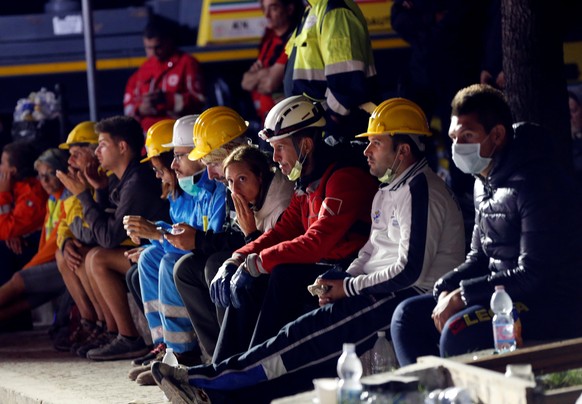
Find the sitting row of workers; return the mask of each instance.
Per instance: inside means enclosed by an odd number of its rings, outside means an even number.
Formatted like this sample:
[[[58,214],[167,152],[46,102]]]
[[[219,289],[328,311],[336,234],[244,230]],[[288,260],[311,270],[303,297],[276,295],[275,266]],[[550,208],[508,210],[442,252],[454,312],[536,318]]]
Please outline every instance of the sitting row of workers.
[[[197,115],[159,122],[151,127],[146,138],[148,157],[139,163],[144,142],[139,123],[128,117],[107,118],[97,124],[86,122],[73,130],[63,147],[70,149],[69,170],[55,169],[56,175],[72,195],[62,202],[63,214],[58,225],[56,263],[82,317],[78,329],[58,346],[94,360],[135,359],[131,376],[143,384],[157,383],[174,402],[197,402],[208,395],[213,402],[231,402],[251,397],[259,403],[309,388],[314,377],[333,376],[343,342],[354,342],[359,355],[372,347],[377,331],[390,329],[400,364],[415,362],[417,356],[429,353],[452,355],[492,346],[489,316],[482,315],[495,286],[502,284],[525,313],[520,313],[524,341],[582,336],[582,326],[568,314],[582,308],[577,292],[582,280],[575,270],[580,264],[580,217],[575,208],[580,196],[568,174],[544,153],[544,129],[531,124],[512,125],[511,112],[502,93],[484,84],[462,89],[454,99],[451,132],[454,161],[463,172],[475,175],[475,227],[471,249],[464,263],[464,226],[455,196],[426,164],[424,141],[431,134],[424,113],[415,103],[398,97],[377,105],[369,120],[368,131],[356,137],[369,141],[363,152],[368,168],[356,156],[357,146],[324,143],[325,117],[320,104],[300,95],[286,98],[270,110],[260,135],[273,149],[274,168],[265,154],[247,141],[245,119],[228,107],[213,107]],[[137,331],[127,301],[125,278],[128,273],[129,287],[141,301],[155,347],[151,351]],[[166,348],[173,348],[184,367],[171,368],[159,362]],[[318,298],[309,295],[308,287],[314,283]],[[573,203],[563,204],[565,194]]]
[[[369,210],[373,226],[368,239],[345,272],[335,268],[313,271],[310,279],[302,273],[306,248],[319,232],[301,241],[301,255],[290,258],[292,265],[279,265],[294,243],[281,239],[279,231],[293,212],[293,200],[299,197],[303,178],[330,187],[321,174],[311,178],[300,168],[307,160],[300,132],[306,126],[286,124],[285,119],[292,111],[275,107],[268,116],[263,134],[274,148],[274,158],[287,176],[298,166],[300,174],[292,202],[273,229],[235,252],[223,266],[209,287],[216,303],[229,307],[220,333],[226,334],[230,313],[247,303],[247,292],[261,289],[256,285],[267,273],[266,288],[251,340],[237,334],[247,346],[235,354],[215,355],[224,348],[217,346],[212,364],[174,368],[157,361],[152,364],[152,376],[173,402],[199,402],[209,396],[212,402],[230,402],[252,396],[258,402],[310,388],[313,377],[333,376],[343,342],[354,342],[359,355],[371,347],[377,331],[390,328],[400,363],[413,363],[418,355],[435,352],[440,340],[441,355],[452,355],[493,346],[490,317],[478,314],[478,326],[459,324],[487,306],[495,285],[504,285],[517,304],[528,308],[521,316],[524,342],[543,339],[568,338],[582,335],[582,326],[570,314],[582,308],[582,300],[576,291],[582,284],[582,278],[577,272],[582,255],[574,245],[580,244],[580,217],[574,204],[563,204],[564,195],[578,203],[580,195],[569,175],[555,162],[548,160],[543,129],[529,123],[512,127],[511,113],[503,94],[487,85],[477,85],[461,90],[454,101],[451,130],[454,160],[465,173],[476,175],[475,204],[477,211],[472,247],[463,264],[463,228],[460,211],[448,187],[426,166],[421,139],[430,133],[421,109],[405,99],[391,99],[378,106],[370,118],[365,154],[370,170],[382,183]],[[312,282],[323,287],[319,299],[319,308],[306,312],[299,291]],[[345,200],[324,194],[317,219],[329,214],[336,216],[343,212]],[[357,182],[346,180],[341,182],[352,189],[349,198],[365,189]],[[293,151],[292,158],[285,160],[285,138]],[[287,318],[287,306],[296,311],[294,320]],[[306,210],[301,218],[308,220],[312,211]],[[427,293],[433,289],[438,303]],[[280,326],[278,315],[288,322]],[[252,249],[264,241],[264,248]],[[268,329],[272,322],[279,330]],[[268,244],[271,237],[277,244]]]

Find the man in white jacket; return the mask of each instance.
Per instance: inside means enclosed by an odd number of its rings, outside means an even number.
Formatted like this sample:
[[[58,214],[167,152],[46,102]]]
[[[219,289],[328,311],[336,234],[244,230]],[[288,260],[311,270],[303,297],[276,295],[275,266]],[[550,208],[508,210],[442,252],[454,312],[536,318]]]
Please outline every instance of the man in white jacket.
[[[335,366],[344,342],[356,343],[357,354],[362,354],[374,344],[377,331],[388,329],[395,306],[406,298],[430,291],[436,278],[464,260],[464,233],[461,212],[451,192],[440,178],[428,167],[420,137],[431,135],[424,114],[417,105],[405,99],[398,98],[385,101],[376,108],[370,118],[368,132],[357,136],[370,138],[365,153],[371,172],[382,184],[374,199],[371,215],[372,227],[370,238],[346,272],[329,271],[318,278],[313,289],[319,296],[320,307],[298,318],[281,329],[277,335],[245,352],[210,366],[198,366],[187,369],[172,369],[158,362],[153,365],[152,372],[159,385],[173,400],[196,400],[202,391],[191,387],[203,388],[206,394],[228,394],[230,400],[242,400],[250,394],[260,401],[308,389],[314,377],[336,376]]]

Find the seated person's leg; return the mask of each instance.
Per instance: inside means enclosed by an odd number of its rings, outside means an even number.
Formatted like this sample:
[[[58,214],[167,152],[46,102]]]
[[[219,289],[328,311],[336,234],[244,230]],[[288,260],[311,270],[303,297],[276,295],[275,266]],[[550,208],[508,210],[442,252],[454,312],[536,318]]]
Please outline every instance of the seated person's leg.
[[[220,329],[220,333],[212,360],[213,364],[222,361],[235,354],[246,351],[249,347],[261,308],[269,280],[270,276],[263,275],[256,278],[247,278],[252,281],[249,285],[239,288],[236,292],[240,303],[240,307],[236,308],[231,304],[226,310]],[[277,333],[273,332],[271,336]]]
[[[141,311],[141,312],[145,314],[143,304],[139,280],[139,273],[138,269],[137,264],[133,264],[130,268],[126,274],[126,284],[130,293],[134,300],[137,306]]]
[[[71,269],[67,263],[61,251],[58,249],[55,255],[57,267],[68,290],[79,311],[81,319],[76,329],[72,330],[70,334],[63,335],[59,338],[55,339],[54,348],[60,351],[68,351],[74,346],[84,343],[90,336],[96,327],[96,323],[98,319],[96,311],[78,275],[83,269],[81,268]]]
[[[308,292],[307,286],[314,283],[317,277],[324,272],[330,269],[330,266],[314,264],[287,264],[277,266],[269,276],[268,286],[250,346],[258,344],[275,335],[281,327],[305,313],[318,308],[318,299]]]
[[[289,383],[303,384],[315,377],[336,376],[335,366],[342,351],[343,342],[352,342],[356,344],[357,353],[361,354],[373,346],[377,331],[388,328],[392,312],[401,301],[416,294],[413,290],[406,290],[391,296],[381,298],[363,295],[342,299],[310,312],[283,327],[276,336],[244,352],[217,364],[193,367],[188,370],[188,376],[180,372],[174,372],[174,378],[180,382],[187,378],[191,386],[215,390],[233,390],[256,385],[260,383],[273,380],[287,375]],[[154,364],[152,371],[157,382],[162,377],[168,376],[169,370],[159,364]],[[322,363],[328,365],[321,368]]]
[[[206,284],[208,288],[217,273],[219,269],[226,260],[232,256],[232,251],[223,251],[212,254],[208,259],[204,268]],[[212,305],[215,307],[218,324],[222,324],[225,312],[225,309]]]
[[[141,252],[138,262],[139,286],[145,315],[154,346],[163,342],[163,332],[159,297],[160,281],[159,275],[160,269],[160,263],[165,253],[164,249],[160,246],[150,246]]]
[[[101,291],[98,280],[93,271],[93,264],[94,256],[103,248],[99,247],[94,247],[88,251],[85,257],[84,263],[77,272],[85,290],[93,303],[99,319],[103,319],[107,331],[111,334],[118,334],[118,327],[114,317]]]
[[[403,366],[414,363],[419,356],[431,355],[438,356],[438,343],[440,335],[434,324],[431,315],[436,303],[432,294],[408,298],[399,304],[393,314],[391,324],[390,332],[394,348],[399,364]]]
[[[458,355],[485,349],[492,349],[494,346],[491,319],[488,309],[481,306],[470,306],[452,316],[445,324],[442,331],[440,339],[440,357],[448,357]]]
[[[65,290],[65,285],[60,275],[55,261],[23,269],[15,274],[11,280],[0,288],[0,320],[14,316],[19,313],[39,306],[55,298]]]
[[[204,268],[207,262],[206,258],[191,254],[187,254],[178,260],[174,266],[174,282],[187,310],[200,344],[210,358],[213,354],[220,329],[216,314],[216,307],[210,299],[209,290]]]
[[[111,360],[135,358],[146,354],[149,350],[136,328],[131,314],[127,297],[127,291],[125,281],[125,275],[131,266],[124,253],[126,249],[122,248],[108,249],[96,247],[90,261],[90,274],[98,288],[104,302],[110,310],[118,329],[118,336],[107,345],[89,350],[86,355],[88,359],[99,360]]]
[[[24,311],[28,310],[31,308],[25,298],[24,299],[25,286],[23,278],[20,276],[20,272],[16,272],[9,281],[0,286],[0,321],[5,321]]]
[[[198,342],[193,326],[183,301],[176,287],[173,276],[175,263],[183,256],[179,254],[168,253],[163,256],[159,266],[159,295],[160,311],[164,340],[168,347],[172,348],[177,355],[181,364],[188,365],[200,364],[201,351]]]

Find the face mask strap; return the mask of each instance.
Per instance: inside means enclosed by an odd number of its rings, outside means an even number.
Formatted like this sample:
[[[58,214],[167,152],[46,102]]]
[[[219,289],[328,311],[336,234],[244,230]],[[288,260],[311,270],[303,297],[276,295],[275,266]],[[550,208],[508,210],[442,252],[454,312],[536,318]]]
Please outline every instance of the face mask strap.
[[[395,173],[399,168],[402,162],[403,161],[396,158],[393,163],[391,167],[387,169],[384,175],[379,178],[379,181],[383,183],[389,183],[394,179]],[[393,165],[397,162],[395,161],[399,161],[398,165],[395,170]],[[401,153],[397,151],[396,157]]]

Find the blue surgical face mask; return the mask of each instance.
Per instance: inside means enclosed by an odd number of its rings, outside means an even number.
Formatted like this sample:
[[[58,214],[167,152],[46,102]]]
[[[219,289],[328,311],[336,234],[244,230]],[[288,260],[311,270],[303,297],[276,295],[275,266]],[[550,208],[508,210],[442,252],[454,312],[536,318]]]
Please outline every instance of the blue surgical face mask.
[[[194,175],[191,176],[178,178],[178,182],[180,187],[183,191],[192,196],[196,196],[199,193],[200,189],[194,182]]]

